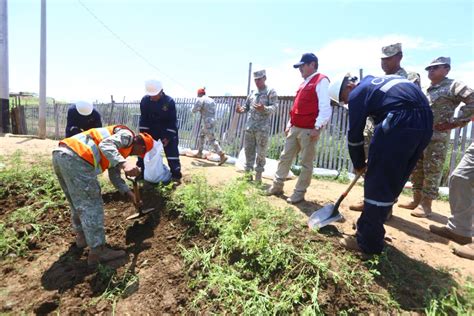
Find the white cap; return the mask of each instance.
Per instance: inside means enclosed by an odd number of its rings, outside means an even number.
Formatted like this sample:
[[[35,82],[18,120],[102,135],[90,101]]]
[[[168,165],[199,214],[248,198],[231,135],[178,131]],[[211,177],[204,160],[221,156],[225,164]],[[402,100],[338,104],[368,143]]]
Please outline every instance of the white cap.
[[[159,94],[163,89],[163,87],[161,82],[157,80],[148,80],[145,82],[145,86],[146,94],[150,96],[155,96]]]
[[[79,113],[80,114],[84,116],[87,116],[91,114],[93,110],[93,106],[91,103],[84,101],[78,101],[75,103],[76,109]]]

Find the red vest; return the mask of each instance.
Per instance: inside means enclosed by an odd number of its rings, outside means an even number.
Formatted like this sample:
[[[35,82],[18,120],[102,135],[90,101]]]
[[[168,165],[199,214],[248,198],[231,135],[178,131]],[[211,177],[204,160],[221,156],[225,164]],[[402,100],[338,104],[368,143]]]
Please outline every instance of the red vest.
[[[316,119],[319,113],[319,102],[318,97],[316,93],[316,87],[323,78],[328,78],[322,74],[316,74],[306,85],[304,88],[299,88],[296,94],[295,100],[292,108],[290,112],[290,117],[291,125],[301,128],[313,129],[315,126]]]

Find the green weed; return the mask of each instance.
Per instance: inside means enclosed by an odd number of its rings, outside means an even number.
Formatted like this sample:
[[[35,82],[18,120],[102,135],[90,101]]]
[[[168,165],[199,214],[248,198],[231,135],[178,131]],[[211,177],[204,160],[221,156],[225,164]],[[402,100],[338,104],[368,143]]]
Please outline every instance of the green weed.
[[[231,182],[221,189],[210,188],[202,177],[196,177],[190,184],[178,188],[172,198],[178,211],[192,230],[197,228],[201,233],[213,229],[213,242],[206,246],[181,247],[183,257],[191,277],[190,286],[197,291],[191,306],[193,312],[206,310],[212,313],[251,314],[265,315],[278,314],[301,313],[307,315],[322,315],[328,307],[322,297],[327,296],[324,287],[329,283],[342,285],[345,291],[364,300],[378,304],[383,309],[397,308],[385,293],[373,292],[375,270],[366,269],[361,263],[350,256],[338,255],[331,242],[317,243],[308,242],[307,238],[311,238],[311,233],[300,234],[301,225],[293,210],[289,209],[282,210],[271,207],[261,196],[261,191],[242,179]],[[346,306],[347,310],[357,311],[357,307]]]
[[[100,296],[91,301],[92,306],[96,304],[101,300],[106,300],[111,302],[113,307],[112,313],[115,314],[115,307],[117,302],[120,298],[124,298],[128,296],[137,290],[139,285],[139,278],[137,274],[132,273],[128,270],[122,275],[117,274],[117,271],[106,265],[99,265],[97,271],[97,282],[100,284],[107,284],[105,289]]]
[[[453,315],[470,315],[474,314],[474,284],[471,282],[467,282],[463,288],[459,289],[453,288],[448,292],[446,291],[434,298],[433,297],[429,298],[428,307],[424,310],[427,316],[436,316],[440,315],[444,316]]]

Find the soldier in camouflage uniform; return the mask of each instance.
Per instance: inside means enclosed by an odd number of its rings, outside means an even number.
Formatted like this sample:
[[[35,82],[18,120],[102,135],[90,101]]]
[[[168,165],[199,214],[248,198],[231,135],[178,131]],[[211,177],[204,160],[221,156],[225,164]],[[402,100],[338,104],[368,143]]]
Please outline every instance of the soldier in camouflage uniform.
[[[411,215],[417,217],[426,217],[430,216],[432,212],[431,208],[432,200],[437,198],[443,165],[446,158],[450,135],[450,131],[445,130],[445,125],[451,125],[462,126],[467,124],[474,113],[474,90],[470,88],[464,83],[447,78],[450,68],[450,57],[440,57],[432,61],[430,65],[425,68],[428,72],[428,77],[431,81],[430,85],[427,89],[426,94],[431,106],[434,117],[434,132],[430,143],[424,151],[423,155],[419,160],[412,174],[413,192],[413,201],[407,204],[399,204],[399,206],[405,208],[413,210]],[[460,110],[457,118],[453,117],[455,109],[462,102],[466,103]]]
[[[206,137],[214,148],[217,154],[219,154],[220,158],[218,165],[222,165],[228,158],[220,147],[219,143],[216,139],[214,134],[216,105],[213,99],[207,96],[206,95],[205,88],[200,88],[197,93],[198,99],[195,104],[192,110],[193,113],[200,112],[201,116],[201,127],[199,135],[198,146],[198,151],[193,157],[199,158],[203,158],[203,150]]]
[[[266,161],[266,156],[268,145],[269,135],[271,124],[270,120],[271,114],[275,112],[278,106],[278,97],[276,91],[267,87],[265,83],[266,79],[266,74],[265,70],[260,70],[253,73],[257,91],[252,90],[250,94],[247,98],[243,107],[238,104],[236,110],[237,113],[250,113],[246,125],[244,147],[246,159],[245,170],[250,180],[252,178],[250,173],[252,172],[256,163],[255,172],[256,170],[255,182],[261,182],[263,172]]]
[[[53,166],[61,187],[71,207],[71,218],[73,229],[76,235],[76,244],[78,248],[90,247],[88,262],[91,265],[116,259],[125,256],[125,252],[121,250],[115,250],[105,247],[104,214],[100,185],[96,176],[107,169],[110,181],[122,194],[126,194],[137,206],[140,201],[136,201],[135,195],[120,176],[122,169],[129,176],[137,176],[140,172],[139,168],[133,163],[126,161],[125,157],[129,155],[143,155],[153,147],[153,138],[147,134],[134,135],[132,131],[126,126],[118,125],[92,129],[62,140],[57,148],[53,150]]]
[[[386,46],[382,47],[381,62],[381,67],[386,75],[397,75],[408,79],[416,84],[421,88],[421,83],[420,74],[413,72],[407,72],[400,64],[403,57],[402,47],[402,43],[396,43]],[[374,133],[375,127],[374,120],[370,117],[366,120],[366,125],[364,131],[364,149],[367,158],[368,156],[369,146]],[[349,206],[350,209],[356,211],[362,211],[364,206],[363,200],[355,204]]]

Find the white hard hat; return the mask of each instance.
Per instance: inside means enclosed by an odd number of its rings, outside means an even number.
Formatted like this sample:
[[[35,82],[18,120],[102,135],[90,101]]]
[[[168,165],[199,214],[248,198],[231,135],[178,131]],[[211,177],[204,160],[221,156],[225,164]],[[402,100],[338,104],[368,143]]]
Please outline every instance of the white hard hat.
[[[336,80],[331,81],[329,87],[329,97],[334,101],[338,103],[340,102],[339,98],[340,98],[341,87],[344,81],[345,77],[346,76],[338,76]]]
[[[77,110],[81,115],[86,116],[90,115],[91,114],[93,110],[93,106],[91,103],[84,101],[77,101],[75,104]]]
[[[150,96],[155,96],[157,95],[162,91],[163,87],[161,82],[157,80],[148,80],[145,82],[145,86],[146,94]]]

